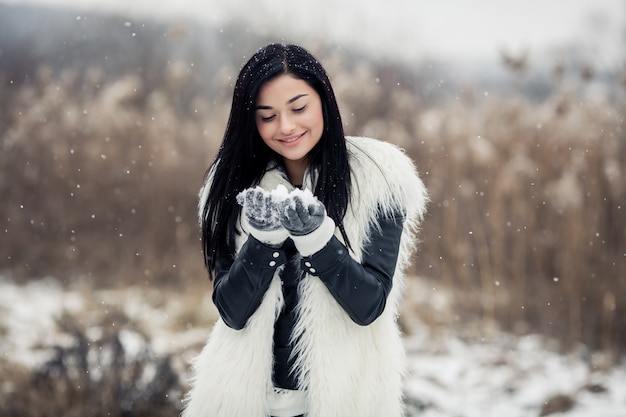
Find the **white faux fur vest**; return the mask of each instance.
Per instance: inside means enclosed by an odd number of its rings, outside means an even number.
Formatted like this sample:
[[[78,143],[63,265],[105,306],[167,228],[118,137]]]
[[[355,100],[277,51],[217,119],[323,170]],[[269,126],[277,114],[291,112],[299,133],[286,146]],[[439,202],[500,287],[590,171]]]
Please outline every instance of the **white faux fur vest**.
[[[353,257],[360,262],[362,248],[368,237],[368,231],[375,227],[377,207],[390,211],[399,205],[406,209],[406,219],[393,284],[384,313],[369,326],[358,326],[339,305],[319,278],[309,275],[299,286],[300,300],[299,315],[295,331],[302,336],[297,370],[302,377],[310,405],[308,417],[399,417],[403,415],[402,394],[405,354],[396,320],[404,282],[403,271],[409,263],[418,228],[425,211],[427,193],[410,159],[394,145],[373,139],[347,137],[352,179],[352,198],[343,222],[354,250]],[[182,417],[268,417],[267,393],[272,387],[272,346],[274,321],[283,303],[279,268],[258,310],[252,316],[243,330],[232,330],[220,319],[215,325],[206,345],[194,362],[194,377]],[[267,172],[260,184],[269,191],[280,184],[291,187],[278,170]],[[204,186],[200,200],[200,214],[206,200],[208,187]],[[239,249],[248,237],[245,229],[238,242]],[[304,182],[307,188],[313,189],[310,177]]]

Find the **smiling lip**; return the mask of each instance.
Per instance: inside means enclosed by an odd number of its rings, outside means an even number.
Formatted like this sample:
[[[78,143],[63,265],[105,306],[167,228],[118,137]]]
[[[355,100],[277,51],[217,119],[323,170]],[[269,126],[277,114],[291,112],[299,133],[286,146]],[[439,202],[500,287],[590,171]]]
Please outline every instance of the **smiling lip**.
[[[293,145],[299,142],[301,138],[305,135],[306,132],[305,132],[298,135],[296,135],[280,139],[278,139],[278,142],[285,145]]]

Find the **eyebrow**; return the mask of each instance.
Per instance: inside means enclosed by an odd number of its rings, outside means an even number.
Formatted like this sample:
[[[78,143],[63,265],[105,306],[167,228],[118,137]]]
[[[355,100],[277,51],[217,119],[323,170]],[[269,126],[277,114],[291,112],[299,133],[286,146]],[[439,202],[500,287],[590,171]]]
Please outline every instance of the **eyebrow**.
[[[290,99],[285,103],[287,104],[291,104],[299,99],[309,95],[304,93],[302,94],[296,95],[296,96]],[[270,106],[259,105],[255,107],[255,110],[259,110],[272,109],[272,107]]]

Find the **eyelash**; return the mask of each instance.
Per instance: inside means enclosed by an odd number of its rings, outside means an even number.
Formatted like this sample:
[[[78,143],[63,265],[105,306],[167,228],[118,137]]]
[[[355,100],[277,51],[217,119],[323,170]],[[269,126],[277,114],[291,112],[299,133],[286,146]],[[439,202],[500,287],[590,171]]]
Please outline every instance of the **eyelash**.
[[[293,109],[292,111],[296,113],[300,113],[304,111],[306,109],[307,105],[304,105],[304,106],[297,108]],[[275,115],[271,115],[273,116],[265,117],[261,117],[261,121],[264,122],[268,122],[274,119],[275,117]]]

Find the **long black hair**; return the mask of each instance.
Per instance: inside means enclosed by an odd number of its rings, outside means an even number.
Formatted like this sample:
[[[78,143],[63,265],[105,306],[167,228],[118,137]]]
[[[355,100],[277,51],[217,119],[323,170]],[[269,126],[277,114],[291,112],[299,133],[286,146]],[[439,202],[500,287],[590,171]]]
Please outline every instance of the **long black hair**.
[[[267,82],[280,75],[289,74],[306,82],[319,94],[322,105],[324,128],[320,141],[308,154],[309,168],[317,171],[317,181],[313,193],[325,205],[328,214],[339,227],[345,241],[349,244],[342,221],[345,214],[350,196],[350,171],[343,127],[338,105],[331,84],[324,68],[314,56],[302,47],[295,45],[269,44],[256,52],[242,68],[235,85],[230,115],[222,143],[214,161],[207,171],[212,177],[208,197],[202,212],[202,244],[205,263],[212,278],[216,259],[225,255],[233,255],[235,250],[235,224],[241,208],[236,204],[236,195],[246,188],[257,185],[265,173],[269,163],[273,161],[279,166],[283,165],[282,157],[270,149],[263,141],[258,132],[255,121],[255,106],[260,89]]]

